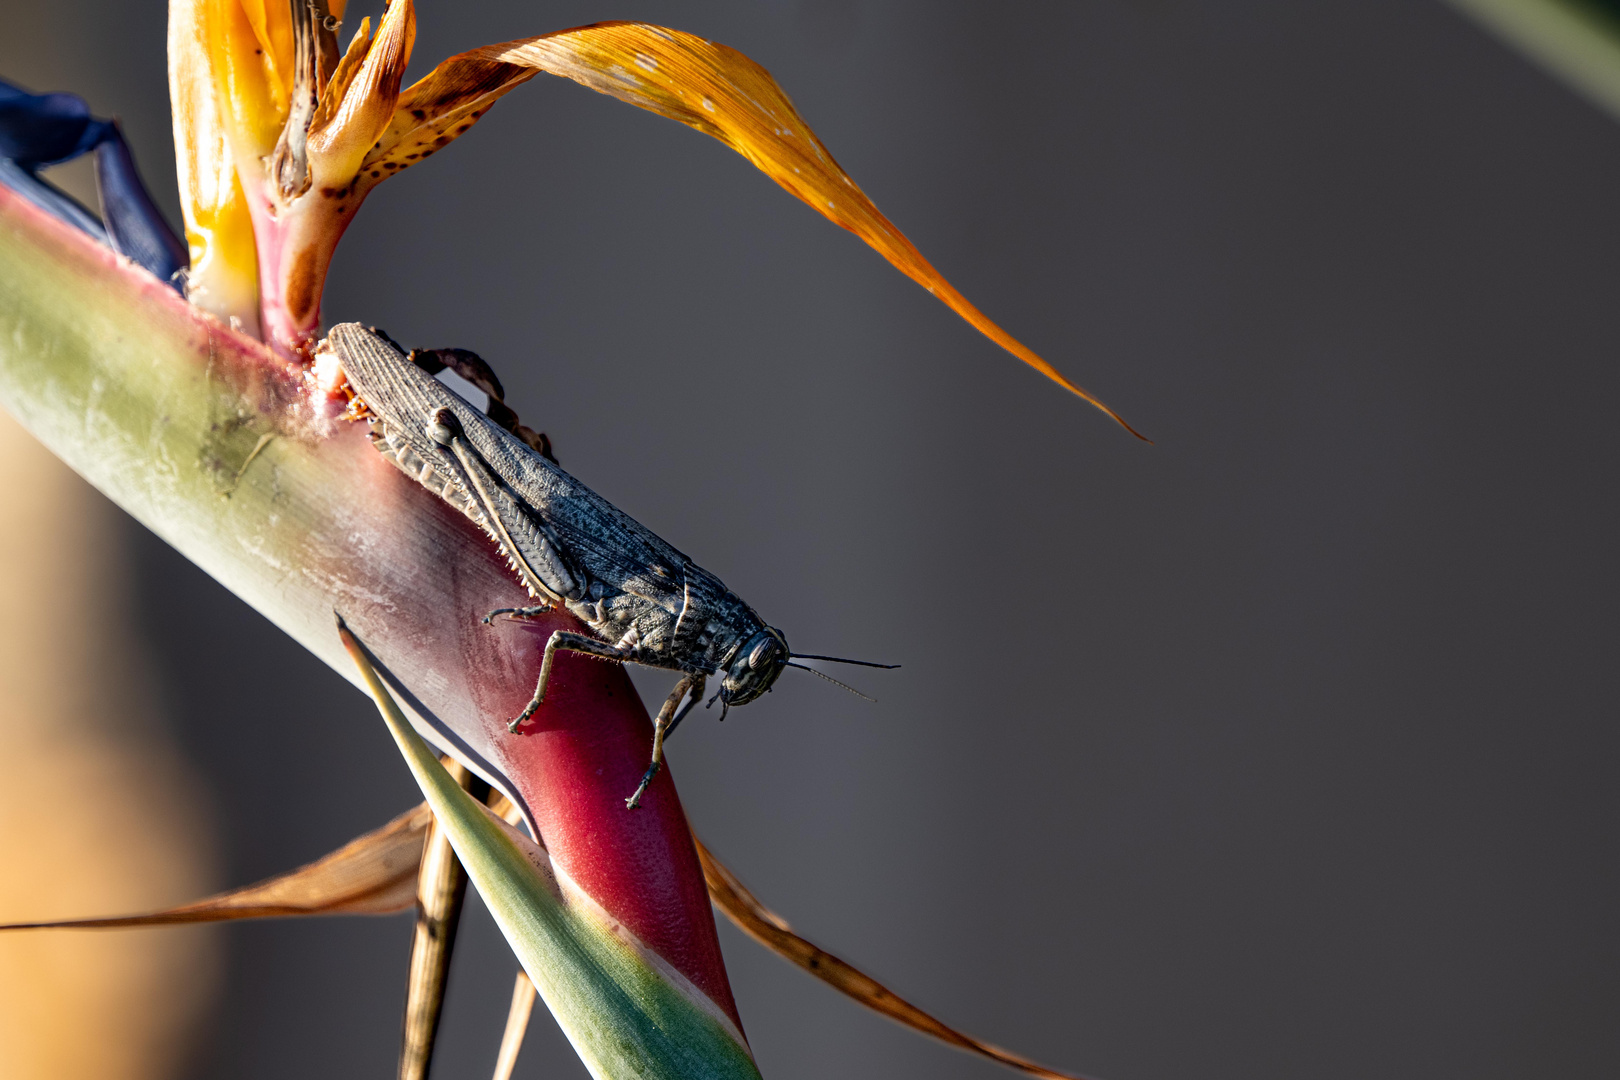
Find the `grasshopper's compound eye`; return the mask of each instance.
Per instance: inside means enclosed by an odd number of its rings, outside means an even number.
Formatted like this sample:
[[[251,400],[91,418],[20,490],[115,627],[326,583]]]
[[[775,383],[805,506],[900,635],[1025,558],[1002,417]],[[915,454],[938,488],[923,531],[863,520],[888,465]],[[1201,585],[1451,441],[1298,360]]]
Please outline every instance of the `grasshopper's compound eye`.
[[[746,704],[768,691],[786,665],[789,657],[789,650],[784,638],[778,631],[768,628],[759,632],[740,649],[726,671],[722,686],[722,698],[730,705]]]
[[[436,444],[447,447],[455,436],[461,433],[461,426],[453,412],[447,408],[440,408],[434,412],[432,419],[424,426],[425,432]]]
[[[749,668],[754,671],[762,671],[768,668],[774,655],[781,652],[774,638],[761,636],[748,655],[747,663]]]

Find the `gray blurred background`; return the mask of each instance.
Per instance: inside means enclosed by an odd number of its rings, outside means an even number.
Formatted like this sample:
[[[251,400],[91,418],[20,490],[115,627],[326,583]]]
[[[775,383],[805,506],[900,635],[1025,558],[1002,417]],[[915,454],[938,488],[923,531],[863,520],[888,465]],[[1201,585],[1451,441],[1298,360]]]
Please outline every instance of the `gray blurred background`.
[[[1144,0],[726,0],[422,3],[413,78],[453,51],[605,18],[648,18],[730,43],[769,67],[852,176],[957,286],[999,322],[1158,441],[1145,446],[996,349],[910,282],[711,139],[547,76],[515,92],[454,148],[377,190],[338,251],[326,319],[372,321],[406,344],[468,346],[493,361],[525,422],[548,431],[565,466],[718,574],[804,649],[903,663],[900,672],[852,672],[872,706],[804,675],[726,723],[689,723],[670,756],[697,832],[796,929],[966,1030],[1054,1064],[1113,1079],[1614,1077],[1620,1070],[1617,667],[1615,290],[1620,284],[1620,128],[1440,3]],[[126,521],[109,535],[135,565],[139,615],[175,737],[207,780],[228,881],[248,882],[318,855],[415,801],[414,787],[365,699],[158,541]],[[223,992],[188,1077],[387,1076],[394,1067],[409,921],[356,919],[231,927]],[[73,89],[124,120],[150,183],[176,219],[161,3],[10,5],[0,73],[38,89]],[[865,1013],[722,926],[745,1026],[767,1078],[1003,1075]],[[463,928],[436,1077],[488,1076],[515,963],[476,902]],[[585,1076],[544,1014],[536,1016],[519,1076]],[[670,680],[637,676],[651,700]]]

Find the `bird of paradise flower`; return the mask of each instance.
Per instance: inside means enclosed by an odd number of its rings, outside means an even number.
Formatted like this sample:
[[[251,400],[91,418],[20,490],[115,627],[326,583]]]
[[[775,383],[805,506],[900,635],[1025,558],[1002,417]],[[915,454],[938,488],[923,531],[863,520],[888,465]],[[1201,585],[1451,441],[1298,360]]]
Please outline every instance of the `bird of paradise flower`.
[[[367,194],[380,182],[435,153],[473,126],[502,95],[546,71],[689,125],[730,145],[796,197],[862,239],[1000,346],[1128,427],[1123,420],[985,317],[936,271],[845,174],[766,71],[735,50],[680,31],[638,23],[604,23],[486,47],[450,57],[409,89],[400,86],[415,40],[412,0],[394,0],[373,31],[367,18],[339,51],[343,0],[172,0],[170,14],[170,78],[189,262],[184,288],[191,303],[270,345],[290,372],[308,370],[320,328],[320,299],[334,249]],[[670,963],[611,916],[604,932],[606,909],[516,822],[534,827],[534,811],[495,790],[484,807],[467,794],[479,781],[452,760],[441,766],[394,704],[400,685],[377,672],[368,647],[345,626],[340,633],[429,802],[320,861],[264,883],[156,914],[30,926],[131,926],[258,917],[393,911],[419,907],[401,1077],[427,1074],[465,863],[523,961],[500,1066],[509,1074],[539,981],[593,1070],[614,1077],[651,1062],[659,1075],[682,1075],[692,1060],[726,1075],[755,1075],[722,972]],[[708,897],[751,936],[856,999],[905,1025],[1036,1075],[1065,1076],[957,1032],[796,935],[699,844],[696,849]],[[623,1030],[593,1044],[581,1011],[604,1010]],[[600,995],[626,983],[650,981],[663,987],[605,1006]],[[275,435],[264,434],[243,458],[233,485]],[[316,366],[316,386],[332,391],[337,376]],[[117,244],[119,215],[109,209],[108,241]],[[634,1054],[622,1055],[614,1040],[638,1043]],[[149,200],[136,199],[137,216],[153,214]],[[492,408],[502,405],[498,385],[490,385]]]
[[[170,79],[191,263],[188,294],[199,306],[262,330],[265,341],[288,355],[306,355],[319,332],[321,293],[335,246],[367,195],[382,182],[434,154],[471,129],[501,97],[541,73],[553,74],[687,125],[727,144],[805,204],[859,237],[999,346],[1133,431],[1116,413],[994,323],[949,283],[878,209],[835,160],[766,70],[734,49],[682,31],[634,22],[602,23],[479,48],[450,57],[409,88],[399,87],[416,39],[412,0],[393,0],[374,32],[365,18],[340,57],[336,42],[345,0],[312,0],[287,7],[263,0],[175,0],[171,10]]]

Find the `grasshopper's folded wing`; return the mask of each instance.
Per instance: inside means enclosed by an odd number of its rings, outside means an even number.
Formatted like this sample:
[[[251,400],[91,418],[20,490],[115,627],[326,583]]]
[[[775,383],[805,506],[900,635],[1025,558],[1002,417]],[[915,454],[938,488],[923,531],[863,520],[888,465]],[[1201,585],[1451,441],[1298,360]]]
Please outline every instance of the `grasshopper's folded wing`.
[[[377,446],[402,469],[464,513],[499,545],[518,577],[534,596],[556,601],[579,596],[580,576],[542,528],[543,507],[532,504],[533,497],[543,500],[544,492],[533,485],[514,486],[533,471],[530,459],[552,469],[553,465],[415,364],[380,333],[352,323],[334,327],[319,349],[333,352],[353,388],[370,413],[381,423]],[[476,454],[464,456],[439,444],[426,431],[441,410],[451,411]]]

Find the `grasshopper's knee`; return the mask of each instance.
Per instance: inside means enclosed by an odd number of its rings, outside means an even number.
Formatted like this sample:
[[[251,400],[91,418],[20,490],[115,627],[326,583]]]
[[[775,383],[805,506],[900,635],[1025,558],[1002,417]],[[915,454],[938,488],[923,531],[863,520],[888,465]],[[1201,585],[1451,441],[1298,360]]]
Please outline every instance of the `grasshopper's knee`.
[[[624,660],[624,651],[573,631],[556,630],[549,638],[545,647],[534,694],[523,712],[508,723],[508,730],[514,733],[543,703],[549,684],[556,652],[561,648],[611,660]],[[511,609],[518,611],[531,609]]]

